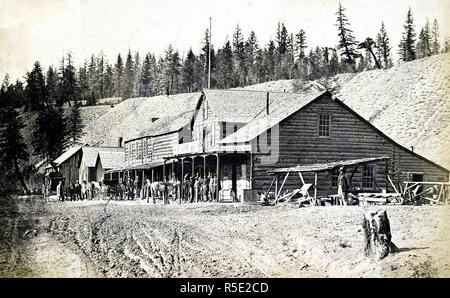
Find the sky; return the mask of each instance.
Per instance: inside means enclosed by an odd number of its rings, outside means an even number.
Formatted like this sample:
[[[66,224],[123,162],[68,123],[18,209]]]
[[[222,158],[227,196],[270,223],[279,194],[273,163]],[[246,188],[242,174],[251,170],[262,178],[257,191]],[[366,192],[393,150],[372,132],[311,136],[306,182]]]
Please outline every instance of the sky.
[[[92,55],[102,51],[110,62],[115,62],[118,52],[125,56],[128,51],[139,51],[142,56],[149,51],[161,56],[170,42],[184,57],[191,46],[196,55],[200,49],[205,30],[209,27],[209,18],[212,17],[212,41],[216,49],[222,46],[227,38],[231,39],[235,26],[239,24],[246,39],[251,30],[255,31],[261,47],[274,37],[278,21],[284,22],[289,32],[297,33],[301,29],[306,31],[308,46],[335,46],[337,42],[336,15],[339,0],[193,0],[188,1],[176,0],[0,0],[0,81],[8,72],[12,81],[23,78],[27,70],[31,70],[34,61],[39,60],[45,70],[50,65],[58,66],[62,56],[70,50],[77,66]],[[439,23],[442,42],[446,36],[450,36],[450,21],[444,17],[450,13],[450,0],[340,0],[346,9],[346,13],[358,41],[370,37],[375,38],[383,20],[394,51],[396,53],[408,7],[412,8],[417,34],[428,18],[432,24],[435,17]]]

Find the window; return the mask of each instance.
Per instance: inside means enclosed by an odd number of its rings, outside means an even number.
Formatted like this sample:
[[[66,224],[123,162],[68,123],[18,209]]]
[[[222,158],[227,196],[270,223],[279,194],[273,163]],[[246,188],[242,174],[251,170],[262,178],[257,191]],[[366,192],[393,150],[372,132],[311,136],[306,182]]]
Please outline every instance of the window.
[[[332,187],[338,187],[338,177],[339,173],[338,169],[333,169],[331,173],[331,183]]]
[[[260,139],[259,134],[256,139],[256,152],[260,152]]]
[[[270,127],[267,131],[267,144],[270,148],[271,144],[271,136],[272,138],[271,133],[271,129]]]
[[[326,137],[330,136],[330,116],[327,114],[321,114],[319,117],[319,136],[322,137]]]
[[[234,132],[238,131],[237,130],[237,125],[235,123],[234,128]]]
[[[226,136],[226,122],[222,122],[222,138],[225,138]]]
[[[373,166],[369,166],[365,165],[363,168],[362,179],[362,187],[365,188],[373,188],[374,172],[374,170]]]

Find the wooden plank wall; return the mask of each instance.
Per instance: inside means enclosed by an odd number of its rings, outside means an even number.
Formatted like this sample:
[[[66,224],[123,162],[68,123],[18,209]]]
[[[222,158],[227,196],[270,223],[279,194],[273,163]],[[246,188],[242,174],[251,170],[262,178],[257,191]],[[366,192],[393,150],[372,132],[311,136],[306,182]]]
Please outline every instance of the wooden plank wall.
[[[177,144],[181,136],[180,132],[174,132],[169,134],[153,137],[149,137],[135,140],[125,143],[125,162],[126,166],[133,166],[145,164],[151,162],[155,160],[160,160],[173,154],[173,146]],[[133,146],[136,149],[132,150]]]
[[[65,184],[67,187],[69,183],[72,182],[74,183],[79,180],[79,170],[78,166],[80,162],[81,154],[81,150],[72,156],[59,166],[59,170],[65,178]]]
[[[253,183],[254,189],[261,193],[267,189],[274,177],[267,174],[266,170],[276,168],[294,166],[300,164],[308,164],[346,159],[352,159],[381,156],[389,156],[393,159],[389,163],[389,170],[391,178],[396,182],[406,181],[406,172],[425,172],[425,180],[432,181],[449,176],[446,172],[417,157],[403,149],[393,144],[379,134],[364,122],[325,95],[304,109],[295,113],[280,123],[279,130],[279,140],[273,140],[272,145],[279,145],[279,156],[278,161],[270,165],[262,165],[259,156],[254,154]],[[332,181],[330,173],[320,173],[318,177],[318,195],[323,196],[337,192],[337,188],[331,186]],[[318,130],[319,114],[331,114],[331,126],[330,137],[318,137]],[[375,166],[375,171],[379,187],[386,187],[386,176],[385,163],[381,162]],[[292,190],[301,186],[298,174],[291,174],[286,182],[285,187]],[[355,174],[353,181],[355,186],[360,187],[362,174],[360,168]],[[314,179],[313,174],[304,174],[305,181],[313,183]],[[392,191],[388,184],[388,191]]]

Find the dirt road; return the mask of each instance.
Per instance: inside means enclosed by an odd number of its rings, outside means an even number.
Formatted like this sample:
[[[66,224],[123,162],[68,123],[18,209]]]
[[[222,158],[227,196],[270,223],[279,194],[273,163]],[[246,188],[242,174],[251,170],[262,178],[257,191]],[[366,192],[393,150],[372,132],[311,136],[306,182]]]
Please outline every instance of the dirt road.
[[[193,204],[149,205],[141,201],[99,202],[50,202],[45,215],[40,216],[51,236],[45,235],[47,241],[52,241],[52,247],[58,247],[60,258],[52,261],[65,264],[61,267],[66,271],[71,262],[62,256],[73,254],[80,257],[82,270],[74,271],[81,276],[136,277],[353,277],[411,277],[426,277],[431,276],[450,277],[450,208],[446,206],[398,206],[386,207],[391,223],[393,241],[400,249],[399,253],[391,255],[378,263],[371,263],[362,256],[363,235],[361,225],[363,209],[357,206],[304,208],[285,206],[268,207],[256,205],[204,203]],[[33,273],[48,272],[44,264]],[[37,256],[32,258],[31,267],[39,263]],[[33,247],[39,246],[39,237],[35,237]]]

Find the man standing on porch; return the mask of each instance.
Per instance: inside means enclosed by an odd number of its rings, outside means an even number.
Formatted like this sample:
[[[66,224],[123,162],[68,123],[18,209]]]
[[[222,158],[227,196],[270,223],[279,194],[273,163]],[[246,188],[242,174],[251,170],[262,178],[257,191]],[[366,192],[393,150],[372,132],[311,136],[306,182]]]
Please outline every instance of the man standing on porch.
[[[345,173],[345,169],[344,167],[340,167],[339,171],[338,182],[338,194],[340,197],[340,204],[343,205],[347,205],[347,195],[349,186],[347,178]]]

